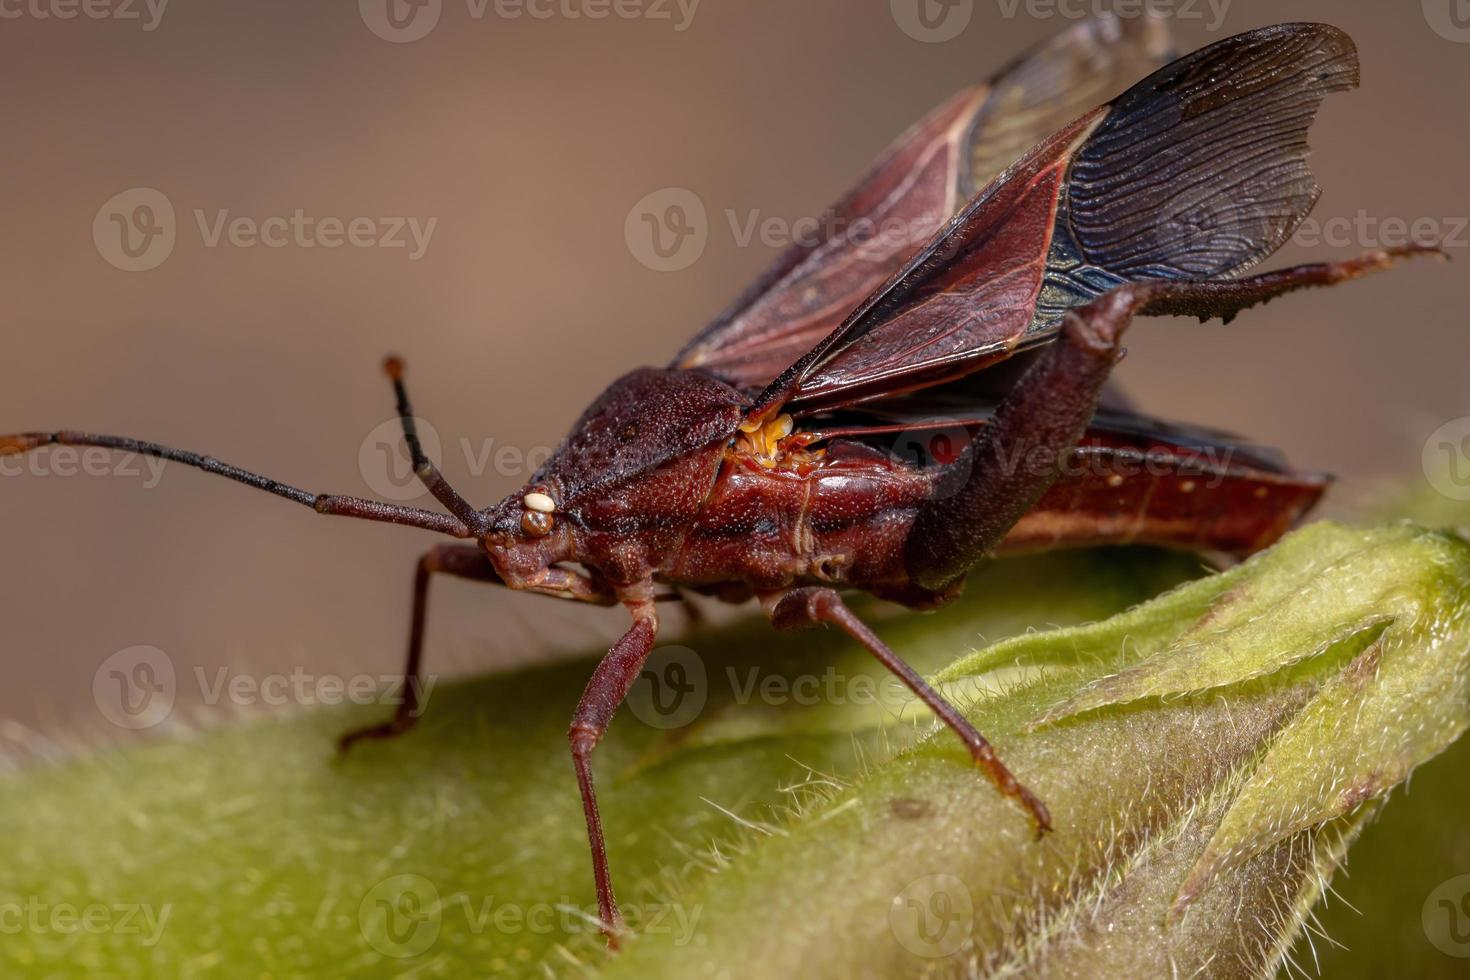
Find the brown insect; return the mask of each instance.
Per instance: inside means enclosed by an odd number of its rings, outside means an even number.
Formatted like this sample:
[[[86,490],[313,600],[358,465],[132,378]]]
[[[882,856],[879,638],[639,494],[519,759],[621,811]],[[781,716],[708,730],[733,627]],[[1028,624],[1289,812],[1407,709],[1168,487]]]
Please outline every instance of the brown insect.
[[[436,572],[582,602],[627,607],[633,624],[595,669],[568,732],[587,822],[601,921],[615,943],[620,927],[590,768],[591,754],[652,650],[659,626],[657,583],[740,602],[755,597],[778,629],[834,624],[865,646],[957,734],[986,775],[1044,832],[1051,818],[976,729],[848,610],[839,591],[860,590],[919,609],[941,606],[959,593],[968,568],[1000,552],[1130,541],[1244,556],[1271,543],[1313,506],[1327,484],[1216,434],[1170,426],[1098,403],[1133,315],[1223,317],[1292,290],[1354,279],[1428,245],[1242,277],[1283,244],[1314,204],[1319,191],[1305,163],[1307,130],[1323,97],[1356,86],[1359,66],[1351,39],[1329,25],[1283,24],[1231,37],[1171,63],[1160,20],[1084,22],[938,108],[901,139],[831,212],[820,241],[797,246],[663,368],[641,368],[611,383],[529,485],[483,511],[457,493],[421,451],[397,359],[387,363],[417,475],[448,513],[302,491],[193,453],[123,438],[63,431],[0,437],[0,454],[57,444],[111,447],[195,466],[328,513],[420,527],[472,543],[436,545],[418,563],[406,674],[419,673],[428,582]],[[410,698],[387,723],[345,735],[342,747],[407,731],[418,712]],[[895,433],[924,445],[949,436],[952,451],[915,456],[895,450]],[[1145,79],[1097,109],[1095,102],[1145,74]]]

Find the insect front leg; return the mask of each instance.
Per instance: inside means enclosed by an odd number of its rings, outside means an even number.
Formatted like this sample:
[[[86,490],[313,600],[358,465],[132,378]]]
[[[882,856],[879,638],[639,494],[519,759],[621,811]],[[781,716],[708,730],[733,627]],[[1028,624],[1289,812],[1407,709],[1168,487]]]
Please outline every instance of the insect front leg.
[[[403,698],[390,721],[347,732],[338,741],[339,750],[345,754],[356,742],[390,738],[409,730],[418,720],[420,706],[418,699],[420,670],[427,611],[428,585],[433,574],[442,573],[469,580],[498,584],[503,584],[488,556],[478,545],[441,545],[430,550],[419,559],[415,572],[412,615],[406,665],[404,669],[405,690]]]
[[[975,564],[994,553],[1006,535],[1052,485],[1092,419],[1102,388],[1119,354],[1121,337],[1135,315],[1187,315],[1228,320],[1241,310],[1300,288],[1335,285],[1388,267],[1401,257],[1440,253],[1438,248],[1417,245],[1369,252],[1348,261],[1303,265],[1234,280],[1138,282],[1121,285],[1089,304],[1067,314],[1058,337],[1005,396],[992,419],[950,467],[965,475],[958,491],[929,501],[921,508],[905,546],[906,566],[913,583],[939,593],[952,587]]]
[[[802,587],[762,600],[773,624],[779,630],[796,630],[826,623],[836,625],[871,652],[881,664],[891,671],[957,735],[999,791],[1017,801],[1026,811],[1041,834],[1051,828],[1051,818],[1045,805],[1015,778],[980,732],[952,704],[925,682],[919,674],[869,629],[845,604],[835,590],[823,587]]]
[[[608,866],[606,848],[590,765],[591,753],[603,736],[613,716],[626,697],[652,650],[657,633],[658,623],[652,601],[630,607],[635,619],[632,627],[618,640],[599,664],[578,703],[568,734],[586,821],[602,929],[611,947],[617,948],[623,922],[615,899]]]

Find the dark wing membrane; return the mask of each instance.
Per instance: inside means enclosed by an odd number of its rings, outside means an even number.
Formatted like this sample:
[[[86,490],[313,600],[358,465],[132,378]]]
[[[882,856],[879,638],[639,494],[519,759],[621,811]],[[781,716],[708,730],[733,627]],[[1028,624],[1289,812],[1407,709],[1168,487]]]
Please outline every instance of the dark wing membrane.
[[[976,387],[948,386],[813,417],[803,430],[811,433],[811,443],[841,439],[861,439],[881,448],[912,456],[915,465],[949,462],[941,445],[962,446],[990,421],[1000,398]],[[1294,476],[1278,451],[1251,444],[1232,433],[1196,425],[1170,422],[1117,406],[1098,409],[1081,446],[1105,447],[1145,454],[1156,452],[1195,457],[1217,464],[1269,474]],[[950,397],[956,387],[964,393]]]
[[[1320,191],[1306,163],[1307,132],[1321,100],[1330,92],[1357,87],[1358,65],[1355,47],[1346,34],[1328,26],[1288,24],[1257,30],[1204,49],[1143,81],[1114,103],[1104,123],[1078,154],[1069,181],[1071,227],[1083,259],[1124,279],[1213,278],[1234,275],[1254,265],[1283,245],[1317,200]]]
[[[836,328],[864,296],[882,284],[976,192],[1037,143],[1159,65],[1171,54],[1163,18],[1147,16],[1125,19],[1105,17],[1078,23],[999,73],[993,81],[961,91],[897,141],[847,196],[827,213],[811,240],[791,247],[753,287],[687,345],[675,359],[674,367],[703,369],[739,387],[762,388]]]
[[[755,399],[752,412],[765,415],[781,404],[798,416],[951,381],[1050,339],[1065,312],[1128,280],[1230,277],[1278,249],[1314,204],[1318,190],[1305,163],[1307,129],[1325,94],[1357,84],[1357,54],[1348,36],[1326,25],[1296,24],[1271,27],[1228,38],[1174,62],[1044,142],[985,189],[898,272]]]

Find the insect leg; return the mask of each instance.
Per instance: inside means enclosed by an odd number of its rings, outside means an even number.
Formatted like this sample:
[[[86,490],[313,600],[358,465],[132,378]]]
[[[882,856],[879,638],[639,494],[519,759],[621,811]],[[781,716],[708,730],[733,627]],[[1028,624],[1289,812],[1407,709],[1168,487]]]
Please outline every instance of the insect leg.
[[[1190,315],[1228,319],[1243,309],[1301,288],[1331,285],[1384,269],[1403,256],[1438,253],[1437,247],[1411,246],[1405,248],[1373,251],[1349,261],[1304,265],[1229,281],[1156,281],[1125,284],[1067,315],[1059,335],[1004,397],[993,418],[950,466],[967,475],[957,492],[927,502],[920,510],[906,544],[906,565],[913,582],[937,592],[950,588],[978,561],[993,554],[1009,531],[1028,513],[1053,483],[1089,424],[1105,381],[1119,354],[1119,341],[1134,315]]]
[[[1195,282],[1177,281],[1143,284],[1154,292],[1136,313],[1147,316],[1162,315],[1198,316],[1203,321],[1216,316],[1227,322],[1244,309],[1301,289],[1336,285],[1387,269],[1401,259],[1419,256],[1447,257],[1438,245],[1412,244],[1393,248],[1371,250],[1349,260],[1307,264],[1262,273],[1239,279]]]
[[[866,648],[907,686],[958,736],[999,791],[1015,800],[1026,810],[1040,834],[1052,828],[1050,816],[1044,804],[1017,780],[999,758],[990,744],[972,724],[895,652],[885,644],[845,605],[836,591],[822,587],[800,587],[764,601],[769,617],[778,630],[800,629],[823,623],[833,623]]]
[[[405,687],[403,697],[390,721],[348,732],[338,740],[339,751],[345,752],[359,741],[391,738],[406,731],[416,723],[420,709],[418,684],[427,610],[428,587],[432,574],[443,573],[469,580],[500,584],[501,580],[487,554],[478,546],[445,544],[431,549],[419,559],[415,572],[412,615],[407,660],[404,670]]]
[[[23,453],[53,445],[98,447],[149,456],[193,467],[276,495],[314,509],[319,513],[418,527],[462,538],[475,536],[461,520],[451,515],[354,497],[312,493],[236,467],[209,456],[124,437],[67,431],[0,435],[0,456]]]
[[[657,620],[651,602],[633,609],[634,623],[598,665],[577,706],[568,734],[586,821],[597,893],[599,917],[610,946],[617,948],[622,920],[614,895],[607,860],[606,849],[590,766],[591,753],[604,734],[613,716],[637,678],[653,646],[657,632]]]

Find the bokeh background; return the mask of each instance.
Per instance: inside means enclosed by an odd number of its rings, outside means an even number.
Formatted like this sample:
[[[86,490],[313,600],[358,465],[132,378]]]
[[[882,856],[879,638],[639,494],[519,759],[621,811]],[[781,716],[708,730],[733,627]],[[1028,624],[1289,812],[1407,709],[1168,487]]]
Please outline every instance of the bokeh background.
[[[477,503],[513,490],[607,380],[635,365],[662,363],[780,250],[741,229],[819,214],[893,137],[937,102],[1102,2],[958,0],[937,35],[916,28],[912,0],[648,1],[593,19],[594,3],[426,0],[418,5],[340,2],[180,0],[74,9],[61,0],[25,0],[0,19],[6,204],[0,247],[4,294],[0,432],[82,427],[198,449],[314,491],[405,495],[384,457],[392,401],[378,364],[389,350],[406,356],[417,408],[439,437],[446,474]],[[1326,20],[1349,31],[1362,49],[1363,89],[1327,101],[1314,132],[1314,167],[1325,190],[1316,219],[1343,219],[1320,247],[1293,244],[1276,261],[1351,254],[1420,226],[1443,234],[1459,264],[1421,263],[1344,289],[1285,300],[1223,326],[1152,320],[1136,331],[1119,379],[1154,413],[1231,428],[1283,449],[1298,465],[1340,474],[1339,507],[1368,498],[1383,481],[1424,481],[1420,457],[1432,432],[1469,412],[1470,332],[1462,327],[1470,203],[1465,192],[1470,31],[1456,0],[1399,3],[1179,0],[1174,30],[1186,48],[1276,20]],[[426,533],[331,518],[190,470],[93,461],[85,468],[39,455],[0,473],[0,618],[6,681],[0,685],[0,736],[19,744],[73,730],[111,732],[92,697],[99,663],[138,644],[161,649],[181,669],[181,700],[202,700],[191,671],[392,673],[401,663],[413,560],[430,542]],[[437,586],[427,646],[431,671],[481,670],[585,645],[616,630],[620,616],[448,581]],[[706,210],[704,247],[683,269],[659,271],[636,240],[639,207],[673,187],[693,193]],[[247,245],[213,230],[240,217],[257,224],[294,215],[352,223],[403,246]],[[111,218],[162,196],[174,213],[172,239],[127,260]]]

